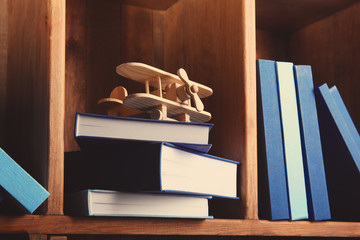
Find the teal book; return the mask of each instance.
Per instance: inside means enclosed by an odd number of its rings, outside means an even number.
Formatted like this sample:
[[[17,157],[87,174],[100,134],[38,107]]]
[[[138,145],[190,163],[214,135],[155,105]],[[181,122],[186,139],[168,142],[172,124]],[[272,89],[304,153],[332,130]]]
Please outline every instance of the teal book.
[[[299,65],[301,66],[294,66],[296,88],[297,92],[298,108],[300,124],[302,149],[304,166],[309,215],[309,219],[316,221],[330,220],[331,217],[326,178],[324,164],[320,134],[314,89],[311,66]]]
[[[5,203],[10,202],[14,204],[9,204],[10,207],[14,206],[14,209],[6,209],[6,213],[33,213],[48,197],[51,194],[45,189],[32,177],[9,156],[5,151],[0,148],[0,184],[2,188],[3,199],[3,202],[0,202],[0,206]]]
[[[308,217],[307,199],[306,192],[304,171],[301,142],[299,121],[297,103],[295,84],[293,68],[293,64],[289,62],[276,62],[280,104],[281,115],[284,145],[285,159],[287,175],[291,219],[294,220],[307,219]]]

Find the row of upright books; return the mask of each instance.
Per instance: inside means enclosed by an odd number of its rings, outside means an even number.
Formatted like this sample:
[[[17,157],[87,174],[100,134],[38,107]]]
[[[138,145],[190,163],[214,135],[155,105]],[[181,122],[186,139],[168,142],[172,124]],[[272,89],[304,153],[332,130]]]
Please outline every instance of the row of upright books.
[[[307,219],[318,221],[323,220],[346,220],[356,221],[360,219],[360,210],[359,206],[360,198],[360,136],[351,118],[336,86],[329,88],[326,83],[314,88],[311,66],[299,65],[295,66],[289,62],[279,62],[268,60],[257,60],[258,79],[257,83],[258,95],[258,117],[259,181],[259,212],[261,217],[275,220],[288,219],[294,220]]]
[[[65,164],[65,187],[68,198],[66,202],[66,213],[71,214],[90,216],[162,217],[183,218],[211,218],[209,211],[209,198],[228,198],[237,199],[237,174],[238,162],[207,154],[212,144],[208,143],[210,130],[214,125],[207,123],[192,123],[154,120],[124,117],[115,117],[93,114],[77,113],[75,128],[75,137],[82,151],[70,152],[66,153]]]

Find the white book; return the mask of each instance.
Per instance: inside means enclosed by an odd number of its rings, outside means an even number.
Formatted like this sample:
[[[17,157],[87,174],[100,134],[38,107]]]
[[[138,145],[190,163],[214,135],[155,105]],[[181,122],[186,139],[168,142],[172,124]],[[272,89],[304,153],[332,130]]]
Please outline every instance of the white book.
[[[130,217],[158,217],[181,218],[212,218],[209,214],[208,200],[211,197],[172,194],[156,193],[126,192],[88,189],[73,194],[70,199],[70,214],[90,216],[107,216]]]
[[[123,117],[116,117],[103,115],[83,113],[77,113],[75,125],[75,138],[78,140],[84,138],[103,138],[116,139],[131,140],[152,141],[178,143],[195,144],[199,144],[208,145],[209,137],[209,133],[213,125],[209,123],[201,123],[185,122],[171,121],[157,120]]]

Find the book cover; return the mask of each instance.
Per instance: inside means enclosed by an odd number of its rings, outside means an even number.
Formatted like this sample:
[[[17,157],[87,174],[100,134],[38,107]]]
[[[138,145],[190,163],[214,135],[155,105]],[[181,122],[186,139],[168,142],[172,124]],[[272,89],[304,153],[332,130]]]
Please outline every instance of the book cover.
[[[349,113],[341,96],[336,86],[332,86],[329,90],[340,112],[342,117],[343,117],[346,124],[355,142],[356,143],[354,144],[360,148],[360,136],[358,131]],[[360,162],[358,158],[356,158],[355,160],[354,158],[357,167],[360,172]]]
[[[304,171],[302,155],[299,120],[298,115],[296,93],[293,69],[293,64],[288,62],[276,62],[277,76],[279,92],[280,106],[282,124],[284,144],[285,159],[287,176],[290,206],[291,219],[294,220],[304,219],[308,218],[307,199],[306,192]]]
[[[314,88],[311,66],[301,65],[303,66],[294,66],[295,79],[299,117],[302,149],[305,174],[305,179],[307,194],[309,217],[309,219],[317,221],[326,220],[330,220],[331,218],[330,208],[328,196],[326,179],[319,127]]]
[[[209,214],[208,200],[212,197],[206,196],[198,196],[174,194],[156,193],[132,192],[125,192],[104,190],[92,189],[86,189],[72,194],[68,201],[69,207],[66,214],[89,216],[133,217],[150,217],[173,218],[198,218],[202,219],[209,218],[213,218]]]
[[[0,195],[2,195],[4,200],[0,205],[6,201],[6,206],[15,206],[14,211],[11,209],[6,209],[7,213],[32,213],[47,199],[50,194],[33,178],[10,157],[4,150],[0,148],[0,184],[2,188]]]
[[[213,125],[209,123],[200,123],[188,122],[170,121],[122,117],[116,117],[103,115],[83,113],[77,113],[75,123],[75,137],[80,145],[84,142],[84,144],[92,140],[103,138],[113,139],[134,140],[147,141],[168,142],[187,145],[187,147],[192,148],[191,144],[209,145],[209,133]]]
[[[237,162],[181,148],[168,143],[124,142],[124,144],[113,147],[100,147],[67,154],[66,163],[66,187],[71,191],[87,189],[101,189],[125,191],[158,191],[205,195],[233,198],[237,198],[237,167],[239,163]]]
[[[281,121],[279,100],[279,96],[276,77],[276,68],[275,61],[259,59],[257,63],[258,78],[257,83],[258,95],[258,148],[259,152],[258,156],[259,166],[259,212],[260,218],[264,218],[274,220],[281,220],[290,219],[289,199],[288,195],[284,154]]]
[[[360,174],[356,162],[360,161],[360,151],[349,129],[341,111],[339,109],[336,102],[331,93],[326,83],[316,88],[316,95],[320,129],[324,158],[325,169],[327,178],[328,191],[332,218],[333,220],[344,221],[360,221],[360,209],[358,205],[360,201],[360,192],[357,190],[360,185]]]
[[[91,148],[96,148],[100,146],[110,147],[116,147],[117,145],[121,145],[127,142],[139,142],[156,143],[160,143],[161,141],[140,140],[128,139],[118,139],[114,138],[98,137],[77,137],[76,140],[80,148],[85,150]],[[200,152],[204,153],[208,153],[210,150],[212,146],[212,144],[197,144],[175,142],[171,144],[178,146],[182,148]]]

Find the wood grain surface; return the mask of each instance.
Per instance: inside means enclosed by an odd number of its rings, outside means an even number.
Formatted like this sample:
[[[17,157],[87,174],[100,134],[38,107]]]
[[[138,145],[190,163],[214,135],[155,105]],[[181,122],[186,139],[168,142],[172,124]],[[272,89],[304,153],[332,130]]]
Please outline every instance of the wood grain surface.
[[[208,86],[214,90],[213,96],[203,100],[206,108],[212,115],[212,121],[215,125],[211,133],[210,141],[213,145],[212,154],[242,162],[239,177],[239,190],[241,201],[228,201],[224,200],[214,201],[213,208],[217,216],[238,218],[243,217],[251,219],[257,218],[257,211],[256,124],[255,65],[255,29],[251,27],[255,25],[255,1],[227,1],[225,5],[222,1],[205,0],[195,1],[183,0],[176,3],[164,13],[154,12],[157,19],[163,19],[163,25],[162,38],[164,47],[162,61],[164,65],[163,69],[170,72],[175,72],[180,67],[184,68],[192,80]]]
[[[343,99],[356,126],[358,131],[360,130],[360,113],[359,109],[360,97],[360,81],[358,80],[360,75],[360,68],[357,63],[360,61],[360,31],[360,18],[354,16],[359,16],[360,12],[360,2],[342,11],[291,35],[289,41],[289,54],[293,62],[299,64],[307,64],[312,66],[314,81],[315,85],[319,85],[326,82],[329,86],[336,85]]]
[[[9,1],[8,16],[8,55],[7,78],[7,107],[5,136],[7,139],[5,148],[11,156],[37,180],[48,189],[51,195],[47,202],[45,212],[52,214],[62,214],[63,196],[62,190],[63,182],[63,156],[64,152],[63,145],[64,81],[65,67],[65,0],[58,1],[52,0],[37,0],[28,2],[16,1]]]
[[[0,0],[0,112],[1,116],[6,116],[6,100],[7,92],[6,88],[7,84],[7,72],[8,50],[8,0]],[[0,131],[4,133],[5,127],[5,121],[4,117],[0,117]],[[4,146],[5,137],[2,133],[0,136],[0,146]]]
[[[257,28],[262,29],[285,33],[291,33],[296,31],[339,11],[360,1],[356,0],[344,0],[340,1],[336,0],[294,0],[290,1],[284,0],[256,0],[256,14]]]
[[[330,237],[360,237],[360,223],[342,222],[320,222],[298,221],[277,221],[255,220],[240,220],[218,219],[197,220],[185,219],[137,218],[120,218],[86,217],[52,216],[29,215],[18,217],[8,217],[0,216],[0,233],[30,233],[56,235],[60,234],[65,235],[81,234],[86,235],[113,235],[117,234],[126,235],[179,235],[184,236],[188,235],[219,236],[263,236]]]

